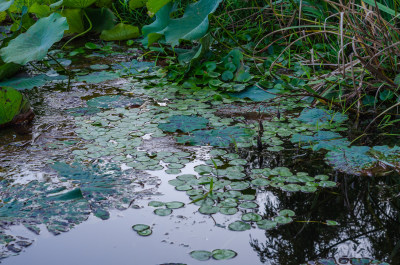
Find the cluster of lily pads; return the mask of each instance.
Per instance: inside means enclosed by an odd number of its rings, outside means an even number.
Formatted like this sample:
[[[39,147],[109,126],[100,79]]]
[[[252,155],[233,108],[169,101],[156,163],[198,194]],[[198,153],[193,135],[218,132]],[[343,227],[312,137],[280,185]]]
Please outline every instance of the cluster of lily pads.
[[[156,201],[152,201],[148,203],[148,206],[155,207],[154,214],[158,215],[159,216],[166,216],[170,215],[173,211],[173,209],[178,209],[183,207],[186,205],[183,203],[178,201],[164,202]],[[165,208],[161,208],[159,207],[164,207],[165,205]]]
[[[150,236],[152,234],[152,230],[150,226],[145,224],[137,224],[132,226],[132,229],[137,232],[138,235],[143,236]]]
[[[237,256],[237,254],[235,251],[228,249],[216,249],[212,251],[213,252],[202,250],[197,250],[190,252],[190,256],[195,259],[201,261],[206,261],[212,258],[216,260],[224,260],[231,259]]]

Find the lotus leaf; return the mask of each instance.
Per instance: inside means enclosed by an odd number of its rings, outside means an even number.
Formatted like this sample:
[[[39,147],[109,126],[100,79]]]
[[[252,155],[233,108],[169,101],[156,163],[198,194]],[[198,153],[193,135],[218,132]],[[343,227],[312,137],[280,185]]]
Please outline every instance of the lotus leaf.
[[[0,55],[5,62],[11,62],[23,65],[31,61],[43,59],[52,45],[63,37],[63,32],[69,28],[66,18],[57,13],[54,13],[49,16],[40,19],[24,33],[20,34],[14,39],[9,42],[8,46],[0,50]]]
[[[132,228],[135,231],[139,232],[145,230],[150,229],[150,226],[145,224],[135,224],[137,225],[133,225]]]
[[[173,202],[169,202],[165,203],[165,206],[169,209],[176,209],[184,207],[185,204],[181,202],[175,201],[171,201]]]
[[[267,230],[274,228],[277,226],[277,222],[276,221],[268,220],[260,220],[262,221],[258,221],[257,224],[258,228],[262,229]]]
[[[214,214],[218,212],[219,212],[220,208],[215,206],[205,205],[204,205],[200,207],[198,211],[203,214],[209,215]]]
[[[0,87],[0,127],[6,124],[11,122],[15,119],[17,119],[18,115],[21,115],[21,118],[23,118],[23,115],[29,113],[30,109],[29,101],[18,91],[12,88]]]
[[[303,110],[298,118],[299,121],[313,125],[317,125],[321,126],[324,125],[328,125],[332,123],[338,123],[338,124],[342,123],[348,119],[347,115],[337,112],[330,110],[316,108],[312,108],[310,109],[305,109]]]
[[[63,4],[65,7],[74,8],[84,8],[88,7],[97,1],[95,0],[63,0]]]
[[[108,30],[103,30],[100,36],[101,39],[107,41],[117,41],[131,39],[136,38],[140,36],[139,28],[131,25],[120,23],[113,28]]]
[[[166,43],[175,46],[179,44],[179,40],[197,40],[203,37],[207,33],[209,22],[208,15],[214,12],[222,0],[202,0],[189,5],[186,9],[183,17],[176,19],[171,19],[169,15],[172,8],[171,2],[162,7],[156,14],[156,21],[147,26],[143,27],[143,35],[147,38],[148,44],[151,44],[154,40],[163,35],[165,36]]]
[[[201,117],[195,116],[191,116],[177,115],[169,118],[169,122],[167,123],[161,123],[157,126],[164,131],[170,132],[181,131],[185,133],[200,129],[202,129],[206,128],[209,121],[206,119]]]
[[[238,211],[238,209],[236,208],[220,208],[220,213],[226,215],[233,215],[237,213]]]
[[[160,209],[155,209],[154,212],[156,215],[161,216],[167,216],[171,214],[172,213],[172,209],[162,209],[158,208]]]
[[[247,214],[243,214],[241,218],[244,221],[253,221],[257,222],[262,220],[262,218],[259,214],[253,213],[245,213]]]

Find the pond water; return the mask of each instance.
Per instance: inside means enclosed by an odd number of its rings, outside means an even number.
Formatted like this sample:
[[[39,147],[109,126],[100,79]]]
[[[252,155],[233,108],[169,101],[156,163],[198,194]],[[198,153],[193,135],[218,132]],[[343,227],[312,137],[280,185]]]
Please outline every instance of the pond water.
[[[32,124],[0,131],[0,179],[1,183],[0,222],[0,246],[4,264],[244,264],[399,264],[400,231],[398,209],[398,174],[389,170],[382,176],[352,175],[333,170],[325,160],[326,151],[303,149],[300,142],[289,141],[294,134],[317,135],[322,125],[316,129],[297,118],[305,104],[291,99],[278,103],[266,104],[223,94],[212,88],[184,87],[169,83],[164,77],[164,71],[151,63],[132,60],[136,53],[111,53],[105,49],[84,57],[72,57],[71,62],[63,61],[77,74],[68,89],[65,78],[54,78],[27,92],[36,115]],[[218,249],[233,250],[237,256],[217,261],[215,257],[227,258],[232,252],[226,251],[210,257],[211,253],[195,253],[200,250],[211,252]],[[344,119],[329,129],[341,132],[345,126]],[[132,225],[143,224],[150,226],[147,230],[133,231]]]

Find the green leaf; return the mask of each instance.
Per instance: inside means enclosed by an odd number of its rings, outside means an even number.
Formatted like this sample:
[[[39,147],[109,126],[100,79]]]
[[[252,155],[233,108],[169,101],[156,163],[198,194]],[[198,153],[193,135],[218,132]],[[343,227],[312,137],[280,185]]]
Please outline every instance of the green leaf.
[[[155,209],[154,212],[156,215],[161,216],[167,216],[171,214],[172,213],[172,209]]]
[[[103,30],[100,36],[101,39],[106,41],[110,41],[125,40],[139,37],[140,35],[139,28],[135,26],[119,23],[113,28],[109,30]]]
[[[116,17],[112,11],[108,8],[86,8],[85,11],[91,21],[93,26],[91,31],[98,33],[102,33],[103,30],[109,30],[113,28],[115,26],[116,22]]]
[[[257,224],[258,228],[261,229],[268,230],[276,227],[277,226],[277,222],[276,221],[268,220],[260,220],[262,221],[258,221]]]
[[[170,117],[168,123],[161,123],[157,126],[164,131],[169,132],[181,131],[185,133],[200,129],[206,128],[209,121],[206,119],[202,117],[195,116],[173,115],[175,116]]]
[[[139,232],[145,230],[150,229],[150,226],[145,224],[135,224],[137,225],[133,225],[132,228],[135,231]]]
[[[69,9],[65,9],[61,12],[62,16],[66,17],[69,27],[69,28],[66,33],[80,33],[84,31],[85,29],[83,19],[82,9],[77,8],[75,9],[67,8]]]
[[[5,11],[14,3],[14,0],[6,1],[8,0],[0,0],[0,12]]]
[[[0,126],[8,123],[12,121],[17,115],[22,114],[26,112],[30,109],[28,100],[19,92],[12,88],[4,87],[0,87]]]
[[[237,253],[235,251],[227,249],[217,249],[212,251],[212,257],[216,260],[224,260],[231,259],[237,256]]]
[[[129,3],[129,8],[132,9],[140,8],[145,6],[148,0],[130,0]]]
[[[222,0],[201,0],[188,6],[185,11],[183,17],[176,19],[171,19],[169,15],[172,7],[171,2],[161,8],[156,15],[156,21],[147,26],[143,27],[143,33],[149,44],[151,44],[155,39],[163,34],[167,43],[175,46],[179,44],[179,40],[197,40],[203,37],[207,33],[209,24],[208,15],[214,12]],[[157,34],[157,36],[151,35],[152,34]]]
[[[234,222],[229,224],[228,227],[230,230],[235,231],[243,231],[250,230],[251,228],[250,224],[240,221],[236,221]]]
[[[172,0],[148,0],[146,4],[148,11],[149,16],[152,17],[163,7],[168,4]],[[134,0],[130,0],[132,1]],[[144,0],[140,0],[142,1]]]
[[[212,254],[211,252],[202,250],[196,250],[198,251],[194,251],[190,252],[190,256],[195,259],[201,261],[205,261],[210,259]]]
[[[334,123],[342,123],[348,119],[347,115],[337,112],[330,110],[315,108],[307,109],[307,108],[303,110],[298,118],[299,121],[313,125],[318,125]]]
[[[51,13],[50,8],[48,5],[42,5],[35,2],[29,8],[28,12],[30,13],[34,13],[36,16],[36,17],[40,18],[48,16]]]
[[[24,33],[21,34],[17,37],[9,42],[8,46],[0,50],[0,54],[4,62],[12,62],[24,65],[31,61],[43,59],[52,45],[56,42],[62,39],[64,31],[69,28],[66,18],[57,13],[53,13],[48,17],[40,19]]]
[[[228,70],[227,70],[223,72],[221,76],[222,80],[227,81],[232,80],[234,76],[233,72],[232,72]]]
[[[84,8],[88,7],[93,4],[97,0],[64,0],[63,3],[64,6],[70,8]]]
[[[329,226],[335,226],[339,224],[338,222],[330,220],[326,220],[326,224]]]

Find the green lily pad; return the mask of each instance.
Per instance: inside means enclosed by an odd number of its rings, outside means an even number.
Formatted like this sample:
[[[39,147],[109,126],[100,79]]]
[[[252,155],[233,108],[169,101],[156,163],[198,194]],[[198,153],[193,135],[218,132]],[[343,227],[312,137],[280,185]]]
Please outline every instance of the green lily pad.
[[[89,84],[95,84],[105,82],[110,80],[114,80],[120,77],[119,76],[119,75],[115,73],[106,71],[98,71],[100,72],[96,72],[83,76],[79,76],[75,77],[75,80],[79,82],[85,82]]]
[[[313,193],[313,192],[317,191],[317,187],[309,186],[301,186],[300,190],[303,192],[309,193]]]
[[[176,137],[177,142],[182,144],[197,145],[210,145],[215,146],[226,147],[235,141],[238,142],[250,141],[249,140],[252,135],[252,130],[240,127],[233,126],[231,127],[225,127],[217,129],[209,130],[197,130],[192,133],[192,135]]]
[[[244,202],[240,204],[239,207],[246,209],[251,209],[258,208],[258,204],[257,204],[253,202]]]
[[[299,191],[301,188],[301,186],[297,184],[288,184],[281,187],[281,189],[285,191],[294,192]]]
[[[291,210],[287,209],[283,209],[285,210],[281,210],[278,215],[281,216],[286,216],[290,217],[295,216],[295,212]]]
[[[192,189],[194,188],[190,185],[184,184],[185,185],[176,186],[175,189],[179,191],[187,191]]]
[[[171,214],[172,213],[172,209],[155,209],[154,212],[156,215],[161,216],[167,216]]]
[[[243,214],[241,218],[244,221],[252,221],[257,222],[262,220],[262,218],[259,214],[253,213],[245,213],[247,214]]]
[[[165,203],[158,201],[152,201],[148,203],[148,206],[155,207],[161,207],[165,205]]]
[[[169,132],[171,132],[180,131],[185,133],[200,129],[202,129],[206,128],[208,123],[208,119],[202,118],[203,117],[193,116],[176,115],[169,118],[169,122],[167,123],[161,123],[157,126],[164,131]]]
[[[151,226],[144,224],[135,224],[137,225],[133,225],[132,228],[134,230],[138,232],[143,231],[151,228],[149,227]]]
[[[339,112],[335,112],[331,110],[313,108],[311,109],[305,109],[303,110],[298,118],[299,121],[313,125],[326,125],[332,123],[342,123],[348,119],[347,115],[343,114]]]
[[[220,208],[215,206],[205,205],[204,205],[200,207],[198,211],[203,214],[209,215],[214,214],[218,212],[219,212]]]
[[[250,230],[251,228],[250,224],[240,221],[236,221],[234,222],[229,224],[228,227],[230,230],[235,231],[241,231]]]
[[[173,186],[178,186],[185,185],[185,182],[181,180],[175,179],[171,179],[173,180],[169,180],[168,183]]]
[[[105,70],[111,67],[109,65],[101,64],[95,64],[88,66],[91,68],[89,69],[96,70]]]
[[[212,251],[212,257],[216,260],[224,260],[231,259],[237,256],[237,253],[235,251],[227,249],[217,249]]]
[[[261,220],[257,222],[257,225],[259,229],[267,230],[277,227],[277,223],[276,221],[268,220]]]
[[[45,57],[48,51],[54,43],[62,39],[65,30],[68,30],[68,24],[66,18],[57,13],[52,13],[49,17],[41,18],[24,33],[20,34],[16,38],[11,40],[8,45],[0,50],[0,55],[4,62],[9,63],[13,62],[19,64],[24,65],[30,61],[41,60]]]
[[[237,207],[237,201],[234,199],[232,198],[228,198],[222,201],[217,205],[220,207],[229,207],[229,208],[233,207]]]
[[[220,208],[220,210],[219,210],[221,214],[228,215],[233,215],[237,213],[238,211],[238,209],[236,208],[227,208],[223,207],[225,208]]]
[[[185,167],[184,165],[176,163],[171,163],[167,165],[168,168],[173,169],[181,169]]]
[[[329,150],[333,150],[350,145],[350,142],[345,138],[344,138],[339,134],[335,132],[329,131],[324,131],[320,130],[312,136],[300,134],[294,134],[291,139],[291,143],[297,143],[302,145],[302,148],[310,148],[315,151],[322,149]]]
[[[278,216],[274,218],[274,221],[280,224],[287,224],[292,222],[294,220],[290,217],[286,216]]]
[[[98,108],[108,109],[113,108],[120,108],[125,107],[138,106],[143,105],[144,101],[138,98],[134,98],[125,96],[117,95],[109,95],[105,96],[102,96],[94,98],[91,99],[86,102],[89,107]]]
[[[201,261],[205,261],[210,259],[212,255],[212,253],[208,251],[201,250],[198,250],[190,252],[190,256],[195,259]]]
[[[251,181],[251,183],[252,185],[262,187],[260,186],[265,186],[269,185],[270,181],[266,179],[262,178],[257,178]]]
[[[230,184],[230,188],[233,190],[242,190],[246,189],[251,185],[247,182],[233,182]]]
[[[319,184],[320,187],[335,187],[337,185],[336,182],[330,181],[320,181]]]
[[[165,205],[168,209],[176,209],[184,207],[185,204],[183,202],[173,201],[171,202],[166,202]]]
[[[144,230],[136,232],[139,234],[137,235],[144,236],[148,236],[152,234],[152,230],[150,229],[146,229]]]

